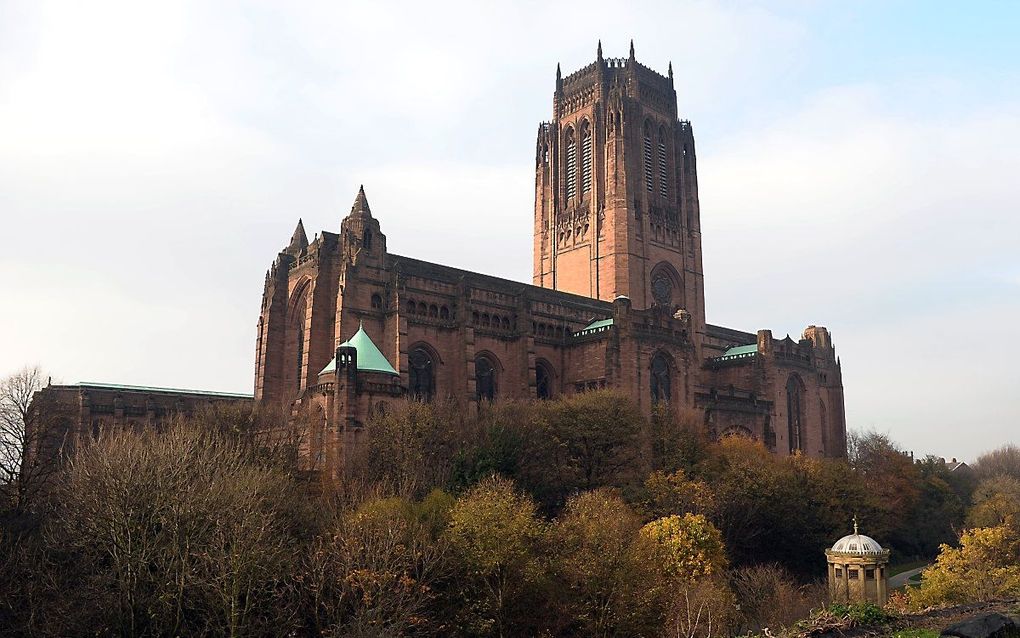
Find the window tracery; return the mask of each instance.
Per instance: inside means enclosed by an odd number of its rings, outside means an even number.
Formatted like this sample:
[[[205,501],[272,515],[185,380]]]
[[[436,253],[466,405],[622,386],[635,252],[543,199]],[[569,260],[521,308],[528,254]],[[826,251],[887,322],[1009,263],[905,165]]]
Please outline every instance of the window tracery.
[[[800,379],[795,375],[790,375],[786,388],[787,396],[787,408],[788,430],[789,452],[793,453],[802,449],[802,389]]]
[[[662,353],[658,353],[653,357],[651,365],[651,381],[650,385],[652,404],[667,403],[671,400],[671,384],[670,365],[666,356]]]
[[[435,390],[435,378],[434,361],[431,353],[425,348],[419,347],[412,350],[408,357],[409,373],[408,393],[412,398],[419,401],[428,402],[433,399]]]
[[[494,401],[497,389],[496,382],[496,368],[492,361],[485,355],[479,355],[475,360],[476,400]]]

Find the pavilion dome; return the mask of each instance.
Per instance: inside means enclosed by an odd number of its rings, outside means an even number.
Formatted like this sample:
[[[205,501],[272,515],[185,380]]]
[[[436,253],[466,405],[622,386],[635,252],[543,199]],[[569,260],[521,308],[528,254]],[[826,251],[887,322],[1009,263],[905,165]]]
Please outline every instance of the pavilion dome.
[[[845,554],[874,555],[882,554],[884,550],[878,542],[869,536],[858,533],[856,522],[854,532],[841,538],[832,546],[831,551]]]

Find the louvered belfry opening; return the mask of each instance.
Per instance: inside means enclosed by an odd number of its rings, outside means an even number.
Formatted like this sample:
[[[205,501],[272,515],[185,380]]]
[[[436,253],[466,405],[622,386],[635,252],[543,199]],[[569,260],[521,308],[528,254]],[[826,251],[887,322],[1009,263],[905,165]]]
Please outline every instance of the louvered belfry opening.
[[[573,198],[576,193],[577,165],[576,162],[576,142],[573,129],[567,130],[566,153],[566,181],[567,179],[566,194],[568,199]]]
[[[648,124],[646,122],[643,141],[644,176],[647,192],[654,192],[653,181],[653,177],[654,173],[653,164],[654,159],[651,135]]]
[[[582,156],[581,164],[582,194],[586,194],[591,191],[592,183],[592,138],[591,129],[586,121],[581,130]]]

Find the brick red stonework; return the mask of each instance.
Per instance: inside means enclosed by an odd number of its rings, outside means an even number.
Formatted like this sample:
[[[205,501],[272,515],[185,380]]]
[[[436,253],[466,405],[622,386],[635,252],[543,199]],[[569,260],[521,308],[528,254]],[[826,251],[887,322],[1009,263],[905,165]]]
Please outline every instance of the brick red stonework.
[[[495,366],[496,398],[537,398],[541,371],[548,375],[548,394],[554,396],[603,387],[618,388],[651,413],[654,388],[668,381],[670,410],[698,410],[715,436],[742,435],[761,440],[778,455],[800,451],[811,456],[844,456],[846,449],[841,371],[827,329],[809,325],[799,341],[774,339],[767,329],[752,334],[706,323],[695,146],[691,123],[678,119],[672,71],[663,77],[634,59],[603,59],[600,46],[597,61],[564,78],[557,71],[553,120],[539,125],[536,152],[533,286],[391,254],[362,189],[338,233],[323,232],[309,244],[302,223],[267,273],[257,337],[255,401],[288,410],[311,424],[303,457],[332,474],[343,472],[345,456],[358,441],[368,417],[411,392],[411,356],[417,350],[431,362],[433,396],[453,396],[470,409],[477,407],[476,362],[481,355]],[[357,371],[339,362],[335,372],[320,373],[361,325],[400,376]],[[592,320],[612,318],[613,324],[596,331],[582,331]],[[726,357],[728,348],[753,344],[753,351]]]
[[[533,281],[529,285],[391,254],[362,189],[337,233],[323,231],[309,244],[302,222],[267,272],[257,331],[254,400],[259,407],[282,411],[307,428],[300,453],[304,466],[334,476],[343,473],[371,415],[427,387],[432,397],[451,396],[473,411],[486,384],[478,382],[480,357],[494,368],[494,398],[544,398],[609,387],[629,395],[647,415],[659,399],[672,411],[700,414],[714,436],[741,435],[760,440],[776,454],[803,453],[812,456],[845,456],[846,440],[841,370],[827,329],[810,325],[798,341],[715,326],[706,322],[695,143],[691,124],[678,118],[672,68],[665,77],[637,62],[632,49],[628,58],[603,59],[600,45],[595,62],[563,78],[557,70],[552,121],[540,124],[536,143]],[[251,396],[90,384],[47,387],[34,398],[31,422],[57,424],[50,444],[65,451],[108,428],[157,426],[170,416],[225,402],[249,404]],[[398,375],[356,370],[356,352],[338,347],[363,327]],[[585,331],[594,320],[610,320],[612,324]],[[335,371],[322,372],[336,356]],[[754,346],[727,354],[734,346]]]

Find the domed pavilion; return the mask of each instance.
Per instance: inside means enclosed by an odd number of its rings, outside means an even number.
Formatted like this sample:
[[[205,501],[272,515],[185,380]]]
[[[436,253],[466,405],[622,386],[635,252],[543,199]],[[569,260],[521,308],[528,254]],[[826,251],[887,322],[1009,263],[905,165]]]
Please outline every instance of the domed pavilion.
[[[831,548],[827,550],[829,591],[832,602],[843,603],[871,602],[883,606],[888,600],[887,569],[890,551],[882,548],[880,544],[872,538],[859,533],[857,520],[855,516],[853,533],[840,538]]]

